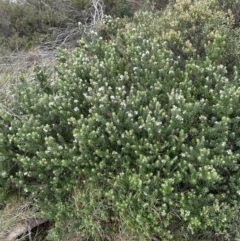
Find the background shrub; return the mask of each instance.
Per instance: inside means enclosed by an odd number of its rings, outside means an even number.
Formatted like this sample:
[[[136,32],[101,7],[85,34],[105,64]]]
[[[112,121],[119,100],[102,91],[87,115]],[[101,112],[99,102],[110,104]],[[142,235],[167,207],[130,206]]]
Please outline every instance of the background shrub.
[[[90,12],[91,12],[92,1],[88,0],[71,0],[57,1],[47,0],[43,1],[33,0],[26,1],[20,0],[12,1],[4,0],[0,2],[0,43],[2,47],[0,54],[5,54],[6,50],[16,52],[31,49],[39,45],[42,45],[49,50],[50,45],[54,43],[50,43],[56,41],[58,46],[63,42],[68,41],[71,47],[76,45],[76,38],[80,39],[81,33],[77,31],[78,27],[78,22],[89,23],[92,17]],[[117,1],[115,0],[105,0],[100,4],[103,4],[103,8],[104,14],[114,17],[132,17],[134,13],[146,5],[153,6],[157,9],[165,7],[168,1],[165,0],[156,2],[144,0],[134,2],[126,0]]]
[[[77,233],[82,237],[103,240],[105,232],[111,235],[120,225],[127,226],[132,232],[141,233],[143,241],[153,236],[165,240],[181,240],[202,238],[207,234],[209,238],[230,236],[232,241],[237,234],[229,231],[239,212],[239,134],[240,116],[239,61],[237,31],[231,15],[221,10],[217,1],[178,1],[163,12],[137,12],[132,21],[124,25],[119,24],[120,19],[105,18],[105,29],[111,33],[106,41],[96,33],[82,40],[79,47],[70,54],[60,50],[54,75],[47,74],[44,69],[36,68],[35,74],[30,81],[22,78],[12,91],[15,95],[12,101],[7,102],[8,110],[15,107],[12,113],[2,111],[1,128],[6,127],[2,133],[1,164],[4,173],[10,173],[7,167],[9,160],[17,163],[17,169],[7,175],[7,180],[28,193],[34,194],[43,214],[55,221],[55,228],[51,230],[49,237],[53,240],[57,240],[64,233],[63,226]],[[119,30],[111,32],[117,25]],[[6,177],[2,174],[2,184]],[[72,221],[66,225],[67,219]]]

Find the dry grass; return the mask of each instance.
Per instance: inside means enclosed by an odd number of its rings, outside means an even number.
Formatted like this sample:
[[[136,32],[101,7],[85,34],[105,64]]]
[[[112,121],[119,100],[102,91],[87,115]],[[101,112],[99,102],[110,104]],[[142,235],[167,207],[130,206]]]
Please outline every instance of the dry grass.
[[[24,200],[17,195],[12,195],[6,200],[6,204],[4,208],[0,211],[0,240],[5,241],[9,233],[10,233],[18,227],[25,225],[31,220],[36,220],[39,218],[35,208],[33,206],[31,202]]]
[[[57,50],[50,50],[52,51],[42,49],[40,48],[33,49],[35,50],[25,52],[25,51],[0,56],[0,83],[2,83],[6,78],[14,78],[18,77],[20,73],[29,74],[31,74],[33,69],[35,65],[38,65],[43,67],[46,66],[49,68],[53,67],[54,64],[56,60],[56,54]]]

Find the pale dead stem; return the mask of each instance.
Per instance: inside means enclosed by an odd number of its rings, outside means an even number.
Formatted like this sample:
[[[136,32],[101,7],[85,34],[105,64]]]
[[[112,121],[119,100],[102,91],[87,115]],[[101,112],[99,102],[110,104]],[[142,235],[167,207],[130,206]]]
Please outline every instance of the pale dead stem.
[[[16,240],[20,235],[22,238],[17,240],[22,240],[24,236],[29,238],[27,239],[31,241],[32,236],[31,231],[33,228],[38,226],[47,222],[48,220],[39,216],[36,211],[38,209],[35,207],[33,207],[33,202],[25,200],[21,200],[18,194],[10,197],[6,201],[6,205],[4,209],[0,210],[0,241],[12,241]]]
[[[19,223],[10,231],[5,240],[6,241],[12,241],[16,240],[19,236],[22,236],[22,239],[26,237],[28,237],[30,241],[32,240],[31,233],[31,231],[33,228],[45,223],[48,222],[48,219],[32,219],[25,221],[25,223]]]

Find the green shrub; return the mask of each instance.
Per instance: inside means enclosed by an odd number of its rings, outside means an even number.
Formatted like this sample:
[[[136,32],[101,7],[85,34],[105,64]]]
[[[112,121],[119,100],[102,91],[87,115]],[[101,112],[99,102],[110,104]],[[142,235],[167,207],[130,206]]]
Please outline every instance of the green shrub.
[[[0,34],[1,54],[11,51],[16,51],[30,49],[42,43],[48,43],[54,40],[61,41],[73,39],[79,37],[76,31],[78,22],[88,22],[92,18],[91,14],[93,2],[92,1],[86,0],[69,0],[59,1],[47,0],[43,2],[38,0],[22,1],[24,0],[10,1],[5,0],[0,2]],[[102,4],[104,14],[116,17],[133,16],[133,14],[147,3],[148,6],[152,6],[154,2],[145,0],[132,3],[125,0],[104,0]],[[156,3],[155,5],[156,9],[163,8],[169,2],[164,0]]]
[[[105,0],[104,3],[105,9],[105,13],[110,15],[112,16],[119,17],[128,16],[132,16],[134,11],[129,3],[125,0]]]
[[[59,239],[65,227],[70,231],[79,233],[79,237],[104,240],[104,233],[112,234],[122,222],[134,232],[142,235],[142,241],[156,236],[163,240],[196,240],[208,235],[209,240],[218,235],[230,235],[230,240],[234,240],[236,233],[230,231],[239,211],[239,156],[240,104],[239,51],[237,35],[238,29],[234,28],[232,18],[221,10],[216,0],[196,1],[179,1],[163,12],[137,12],[133,20],[113,33],[114,26],[122,26],[117,19],[106,18],[105,25],[110,37],[106,40],[94,34],[78,48],[70,54],[60,50],[54,75],[49,75],[42,69],[37,68],[32,79],[18,82],[13,100],[8,102],[8,109],[14,108],[14,116],[2,111],[1,128],[3,129],[1,150],[1,165],[8,174],[7,164],[14,159],[18,169],[8,175],[8,181],[27,192],[33,193],[37,198],[44,214],[55,221],[55,228],[50,231],[51,240]],[[236,50],[229,53],[229,48]]]
[[[84,16],[80,13],[86,5],[84,1],[76,3],[75,1],[54,1],[50,0],[42,1],[35,0],[27,1],[20,0],[14,1],[5,1],[0,2],[0,31],[1,29],[0,36],[5,48],[11,51],[29,49],[32,47],[36,47],[41,41],[43,42],[57,37],[55,33],[62,34],[71,25],[72,28],[77,28],[77,21]],[[70,33],[66,33],[66,37]]]
[[[218,3],[222,10],[223,10],[229,13],[229,14],[233,14],[234,18],[234,27],[239,27],[240,25],[240,4],[239,0],[227,0],[229,1],[218,0]]]

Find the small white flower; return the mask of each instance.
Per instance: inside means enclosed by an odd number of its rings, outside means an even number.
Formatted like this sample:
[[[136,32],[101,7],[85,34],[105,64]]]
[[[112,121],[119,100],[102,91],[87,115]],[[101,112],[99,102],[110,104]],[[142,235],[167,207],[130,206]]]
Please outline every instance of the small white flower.
[[[124,78],[124,76],[122,75],[120,75],[120,80],[123,80]]]
[[[53,97],[55,101],[60,97],[57,95],[56,95]]]
[[[115,99],[115,98],[112,94],[110,97],[112,100]]]
[[[76,98],[74,101],[74,103],[78,103],[79,102]]]
[[[74,109],[75,112],[79,111],[79,109],[80,108],[76,107]]]
[[[4,177],[2,178],[7,177],[7,171],[6,173],[5,171],[1,173],[1,176]]]
[[[190,215],[190,211],[185,211],[185,216],[189,216]]]
[[[48,106],[49,104],[49,107],[52,107],[54,104],[54,102],[49,102]]]
[[[230,150],[228,150],[226,151],[228,155],[231,155],[232,153],[232,151]]]
[[[198,118],[201,120],[205,120],[208,119],[204,116],[202,115]]]
[[[176,116],[177,121],[178,120],[183,121],[183,119],[178,113]]]
[[[122,102],[119,104],[123,107],[126,107],[126,103]]]

